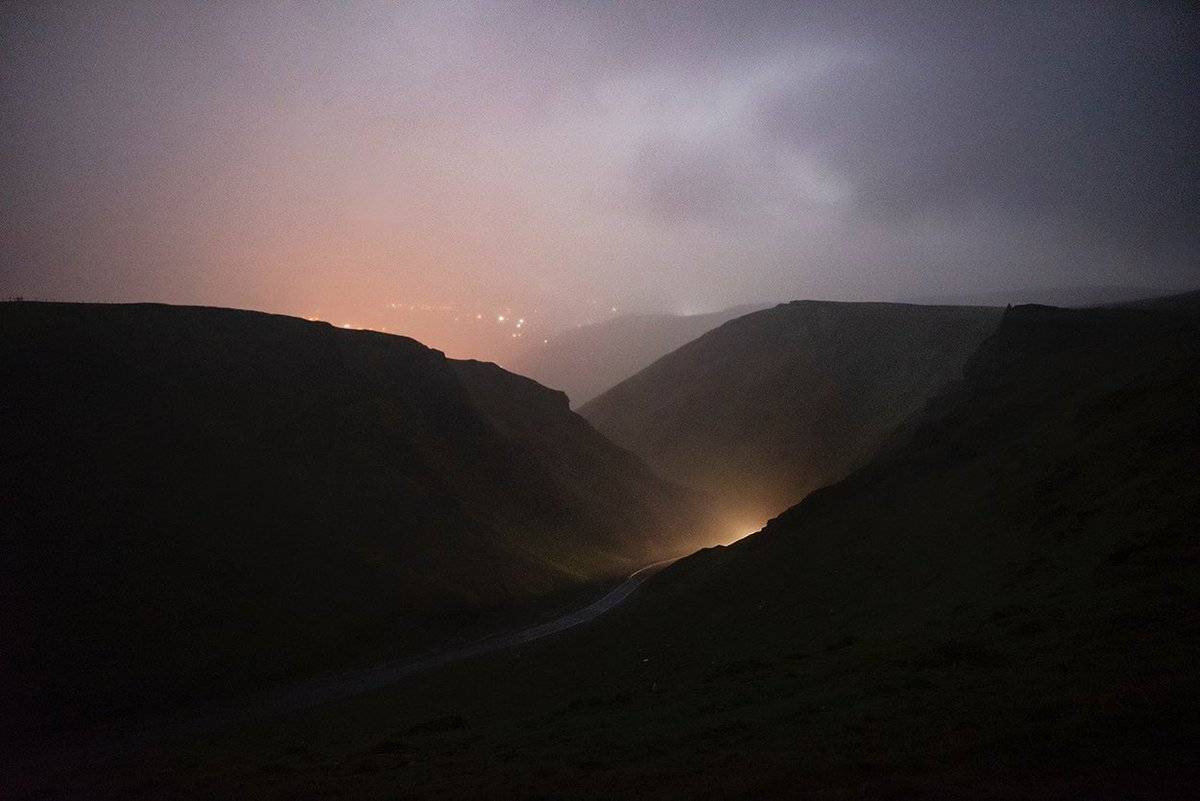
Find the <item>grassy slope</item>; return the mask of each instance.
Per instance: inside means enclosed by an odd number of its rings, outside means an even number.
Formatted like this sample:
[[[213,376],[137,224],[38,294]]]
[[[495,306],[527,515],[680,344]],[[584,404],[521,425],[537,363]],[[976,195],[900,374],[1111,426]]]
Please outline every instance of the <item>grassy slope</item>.
[[[995,326],[1001,310],[963,307],[926,307],[897,304],[802,301],[742,316],[683,346],[581,408],[581,413],[609,438],[639,454],[665,476],[710,492],[727,503],[737,523],[758,524],[817,488],[841,478],[873,456],[883,437],[946,385],[960,378],[965,361]]]
[[[1200,730],[1200,619],[1200,488],[1194,477],[1200,446],[1200,321],[1194,311],[1063,310],[1015,308],[973,361],[963,386],[932,410],[888,458],[813,496],[749,539],[684,560],[647,585],[631,604],[583,631],[419,679],[406,686],[290,720],[235,731],[139,764],[133,773],[105,775],[122,793],[183,787],[200,796],[408,798],[439,797],[701,798],[794,796],[809,798],[1188,798],[1199,780],[1194,757]]]
[[[6,651],[3,668],[17,708],[91,710],[166,701],[215,690],[235,691],[418,646],[499,607],[626,572],[685,546],[697,532],[693,520],[673,517],[685,501],[626,453],[606,442],[568,410],[565,397],[488,366],[464,367],[409,339],[248,312],[184,307],[5,304],[0,307],[0,370],[6,431],[1,447],[5,517],[0,592]],[[525,404],[507,415],[530,431],[553,428],[562,449],[590,456],[575,475],[563,475],[535,436],[513,437],[486,407],[490,392],[505,397],[512,381],[521,381]],[[466,389],[463,371],[479,374]]]
[[[494,364],[474,361],[451,361],[451,366],[476,406],[498,434],[521,449],[523,457],[507,464],[507,481],[524,486],[555,488],[562,514],[572,523],[565,536],[550,539],[541,551],[584,576],[590,575],[586,559],[597,549],[626,568],[636,568],[655,560],[689,553],[714,541],[706,521],[686,510],[701,508],[696,495],[655,478],[633,454],[615,447],[580,416],[570,411],[563,393],[550,392],[533,380],[508,372]],[[577,515],[574,510],[598,510],[603,514]],[[589,549],[579,548],[579,542],[589,543]]]

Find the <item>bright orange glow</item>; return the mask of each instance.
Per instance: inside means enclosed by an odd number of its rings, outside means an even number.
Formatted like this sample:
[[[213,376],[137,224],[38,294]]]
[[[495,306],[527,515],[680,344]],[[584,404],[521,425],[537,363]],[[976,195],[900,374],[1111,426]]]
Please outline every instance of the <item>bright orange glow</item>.
[[[757,533],[767,524],[763,522],[748,528],[743,528],[739,527],[734,535],[728,540],[720,544],[724,545],[730,545],[747,537]]]

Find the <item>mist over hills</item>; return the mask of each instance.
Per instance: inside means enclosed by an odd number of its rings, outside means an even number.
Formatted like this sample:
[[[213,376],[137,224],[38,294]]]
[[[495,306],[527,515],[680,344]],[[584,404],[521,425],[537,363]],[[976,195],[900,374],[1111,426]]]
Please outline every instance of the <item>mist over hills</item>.
[[[1047,305],[1073,308],[1126,304],[1150,299],[1174,296],[1183,293],[1178,289],[1171,290],[1160,287],[1134,286],[1055,286],[1049,287],[1029,287],[913,298],[908,302],[937,305],[944,304],[994,306],[1019,305]]]
[[[1194,758],[1200,723],[1200,647],[1195,610],[1200,607],[1200,485],[1194,480],[1200,438],[1200,302],[1191,294],[1115,308],[1016,307],[970,324],[990,327],[950,380],[886,438],[886,447],[846,477],[812,493],[747,539],[686,557],[643,585],[626,603],[583,628],[418,675],[364,697],[125,755],[125,762],[77,767],[59,785],[63,797],[262,797],[584,798],[768,797],[773,798],[1190,798],[1199,779]],[[316,327],[320,337],[404,349],[442,366],[471,413],[511,446],[506,463],[522,483],[581,467],[564,496],[619,498],[621,482],[590,464],[639,465],[566,410],[565,397],[490,364],[445,361],[411,341]],[[907,331],[909,307],[850,310],[894,331]],[[165,348],[189,341],[157,320]],[[439,441],[455,442],[449,429],[413,422]],[[792,311],[819,320],[854,318],[803,308]],[[268,317],[273,325],[306,326],[300,321]],[[511,463],[517,448],[532,472]],[[229,347],[237,337],[202,338]]]
[[[743,588],[723,601],[719,615],[730,620],[749,614],[803,628],[807,642],[790,642],[812,652],[828,638],[851,634],[864,638],[927,637],[929,619],[939,619],[939,637],[982,624],[981,637],[1014,637],[1010,622],[992,629],[983,624],[1003,604],[1023,603],[1011,616],[1034,616],[1049,627],[1075,625],[1129,606],[1119,624],[1152,636],[1154,625],[1194,626],[1185,614],[1170,622],[1169,608],[1194,598],[1200,585],[1190,580],[1200,567],[1194,530],[1200,514],[1200,486],[1192,478],[1200,451],[1200,419],[1193,414],[1200,396],[1200,304],[1162,312],[1128,308],[1073,310],[1034,306],[1014,307],[968,365],[965,380],[925,408],[904,444],[834,485],[818,491],[773,520],[761,532],[726,548],[709,549],[671,569],[650,587],[644,601],[655,619],[696,614],[693,604],[668,614],[665,608],[703,596],[725,582]],[[1133,610],[1143,604],[1148,618],[1137,623]],[[855,596],[851,587],[872,589]],[[1050,623],[1056,613],[1070,618]]]
[[[246,688],[426,645],[493,611],[627,573],[649,561],[693,550],[706,536],[695,499],[660,480],[633,456],[609,443],[569,409],[565,396],[488,364],[452,361],[410,339],[251,312],[165,305],[0,304],[0,375],[6,431],[0,448],[6,521],[1,535],[0,622],[6,637],[5,677],[19,707],[57,706],[92,712]]]
[[[837,480],[868,461],[896,428],[937,393],[959,378],[969,357],[998,323],[1003,310],[994,308],[813,301],[797,301],[739,317],[688,343],[580,408],[580,413],[612,440],[638,454],[664,476],[709,492],[723,505],[730,519],[755,528],[811,491]]]
[[[687,669],[674,653],[707,667],[712,699],[746,694],[747,707],[708,720],[761,721],[723,752],[778,753],[779,774],[766,794],[803,785],[802,767],[786,783],[785,755],[798,746],[833,776],[837,765],[868,764],[879,795],[920,791],[931,797],[988,792],[962,789],[980,781],[999,797],[1050,797],[1072,789],[1090,797],[1185,797],[1195,777],[1194,738],[1200,724],[1200,681],[1192,667],[1200,653],[1195,609],[1200,608],[1200,485],[1194,480],[1200,440],[1200,307],[1192,299],[1152,312],[1130,309],[1072,311],[1042,307],[1013,308],[969,364],[964,382],[923,412],[908,443],[840,483],[815,493],[755,535],[728,548],[706,551],[667,570],[625,614],[643,659],[663,665],[638,677],[661,687],[686,683]],[[791,721],[803,721],[805,746],[797,744]],[[615,621],[599,646],[610,645],[623,624]]]
[[[547,386],[563,390],[569,397],[573,408],[577,408],[666,354],[727,321],[762,308],[754,305],[744,305],[711,313],[690,315],[649,314],[625,315],[586,326],[566,329],[542,346],[535,346],[519,354],[509,367],[515,372],[526,375]]]
[[[0,15],[0,801],[1200,801],[1200,2],[528,2],[3,0]]]
[[[813,494],[746,540],[684,559],[647,584],[629,603],[583,631],[457,667],[290,724],[241,735],[208,766],[216,789],[282,798],[298,791],[384,798],[398,789],[441,798],[470,798],[501,791],[514,797],[996,798],[1191,798],[1196,782],[1195,735],[1200,729],[1200,648],[1195,610],[1200,607],[1200,488],[1193,473],[1200,448],[1200,313],[1178,305],[1174,310],[1014,308],[969,362],[964,381],[923,409],[904,442],[845,480]],[[336,741],[312,747],[316,733],[338,730]]]

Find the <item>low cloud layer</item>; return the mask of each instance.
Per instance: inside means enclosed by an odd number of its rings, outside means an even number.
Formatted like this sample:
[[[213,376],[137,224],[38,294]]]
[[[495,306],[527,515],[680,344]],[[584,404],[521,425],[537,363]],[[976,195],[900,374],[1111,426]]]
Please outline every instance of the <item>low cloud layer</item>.
[[[545,325],[571,323],[593,306],[681,310],[796,297],[890,298],[1036,286],[1105,285],[1191,286],[1197,279],[1197,132],[1200,23],[1184,4],[1082,4],[976,11],[957,4],[918,4],[883,12],[874,4],[638,4],[634,6],[356,3],[336,10],[326,5],[91,4],[6,4],[3,11],[2,116],[5,230],[0,241],[4,293],[76,299],[200,302],[369,318],[382,303],[399,299],[464,309],[504,305],[537,310]],[[429,338],[457,336],[446,328],[411,331]]]

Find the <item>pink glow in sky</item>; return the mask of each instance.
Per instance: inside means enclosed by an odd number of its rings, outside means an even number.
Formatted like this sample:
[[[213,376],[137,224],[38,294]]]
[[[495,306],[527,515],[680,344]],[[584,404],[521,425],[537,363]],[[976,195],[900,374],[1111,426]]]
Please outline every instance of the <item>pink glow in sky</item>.
[[[4,4],[2,19],[3,182],[0,286],[4,293],[64,300],[149,300],[258,308],[407,333],[454,354],[498,358],[567,326],[625,310],[693,311],[803,297],[883,299],[1022,286],[1189,285],[1197,274],[1197,18],[1181,6],[1116,6],[1101,15],[1089,3],[1021,13],[918,4],[893,12],[855,4],[587,4],[39,2]]]

